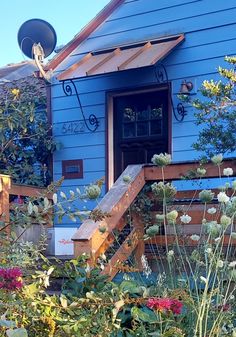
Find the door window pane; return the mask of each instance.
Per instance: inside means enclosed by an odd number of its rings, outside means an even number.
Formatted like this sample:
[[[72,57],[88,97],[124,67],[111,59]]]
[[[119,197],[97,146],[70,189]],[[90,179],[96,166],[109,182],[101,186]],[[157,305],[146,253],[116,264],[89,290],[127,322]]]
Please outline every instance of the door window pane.
[[[146,110],[138,111],[137,114],[137,120],[147,120],[149,116],[149,112],[147,108]]]
[[[135,137],[135,123],[124,123],[123,126],[123,138],[126,138]]]
[[[162,120],[153,120],[152,122],[151,120],[150,127],[150,134],[153,135],[161,135],[162,133]]]
[[[148,130],[149,132],[148,127],[148,122],[138,122],[137,125],[137,135],[138,137],[143,136],[148,136],[149,133]]]

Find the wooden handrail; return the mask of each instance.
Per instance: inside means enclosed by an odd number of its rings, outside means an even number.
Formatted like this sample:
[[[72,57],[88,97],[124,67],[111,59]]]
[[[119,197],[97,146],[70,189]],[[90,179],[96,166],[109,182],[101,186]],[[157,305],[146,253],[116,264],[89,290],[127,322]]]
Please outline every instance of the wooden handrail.
[[[77,256],[83,253],[92,253],[96,255],[102,253],[101,247],[113,229],[115,229],[120,219],[139,193],[145,184],[143,165],[132,165],[127,167],[127,168],[108,192],[99,204],[97,208],[104,212],[107,212],[111,215],[104,220],[96,222],[91,220],[85,220],[72,238],[74,242],[75,254]],[[98,229],[105,226],[108,229],[103,233]],[[123,180],[125,176],[129,177],[129,184]],[[76,242],[80,242],[79,246]]]
[[[182,177],[186,175],[191,170],[195,170],[200,167],[199,163],[193,162],[187,163],[169,164],[164,170],[165,180],[178,180]],[[146,181],[158,180],[162,180],[162,174],[161,169],[157,167],[152,165],[145,165],[144,168],[145,173],[144,173]],[[201,179],[219,177],[219,168],[211,163],[207,163],[202,166],[206,169],[206,175]],[[230,166],[233,170],[235,174],[236,170],[236,160],[225,160],[220,167],[220,171],[222,175],[224,169]],[[198,177],[194,179],[199,179]]]

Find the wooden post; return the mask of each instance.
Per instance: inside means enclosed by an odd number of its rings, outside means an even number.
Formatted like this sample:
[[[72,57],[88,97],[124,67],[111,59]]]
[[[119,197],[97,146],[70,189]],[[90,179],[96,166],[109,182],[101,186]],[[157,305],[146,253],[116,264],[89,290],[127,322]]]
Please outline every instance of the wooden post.
[[[11,187],[11,177],[7,175],[0,175],[0,216],[2,220],[5,223],[7,234],[10,234],[10,230],[9,225],[8,227],[10,221],[9,202],[9,191]]]
[[[141,260],[142,255],[144,255],[145,251],[145,244],[143,239],[144,233],[144,225],[140,215],[136,213],[133,217],[133,226],[135,230],[137,237],[138,242],[137,246],[134,251],[134,254],[135,264],[138,268],[140,272],[141,271],[143,270],[143,266]]]

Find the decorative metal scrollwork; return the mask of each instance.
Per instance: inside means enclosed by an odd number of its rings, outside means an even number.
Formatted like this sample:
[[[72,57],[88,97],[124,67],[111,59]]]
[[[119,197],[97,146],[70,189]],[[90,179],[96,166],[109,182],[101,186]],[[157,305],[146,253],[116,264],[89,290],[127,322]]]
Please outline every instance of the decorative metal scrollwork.
[[[174,106],[173,108],[173,112],[176,120],[180,122],[183,121],[184,118],[187,114],[186,110],[182,103],[178,103],[176,110],[176,112]]]
[[[99,122],[97,118],[94,114],[90,114],[87,120],[84,113],[84,112],[79,95],[77,88],[73,80],[69,79],[70,80],[64,80],[62,84],[63,90],[66,96],[71,96],[73,95],[73,91],[76,95],[77,99],[82,115],[85,125],[89,131],[94,132],[96,131],[99,125]]]
[[[164,83],[168,83],[168,76],[165,66],[162,64],[157,64],[155,67],[155,75],[156,79],[159,84]]]
[[[157,64],[154,69],[155,72],[155,76],[158,84],[167,83],[168,85],[169,81],[168,74],[166,68],[163,64]],[[179,122],[182,122],[184,118],[187,114],[186,110],[182,103],[178,103],[177,107],[175,109],[173,102],[172,96],[170,90],[169,91],[169,96],[171,104],[171,105],[175,119]]]

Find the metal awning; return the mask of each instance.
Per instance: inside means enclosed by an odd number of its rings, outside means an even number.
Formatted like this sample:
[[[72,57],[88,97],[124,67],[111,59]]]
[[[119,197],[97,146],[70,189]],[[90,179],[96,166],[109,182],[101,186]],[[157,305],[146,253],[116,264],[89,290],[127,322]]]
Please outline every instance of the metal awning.
[[[176,36],[163,37],[156,40],[147,41],[130,45],[126,45],[111,49],[92,52],[87,54],[79,61],[60,74],[57,78],[62,81],[69,79],[73,79],[78,78],[120,71],[150,66],[154,65],[165,57],[178,45],[184,40],[184,34],[174,35]]]

